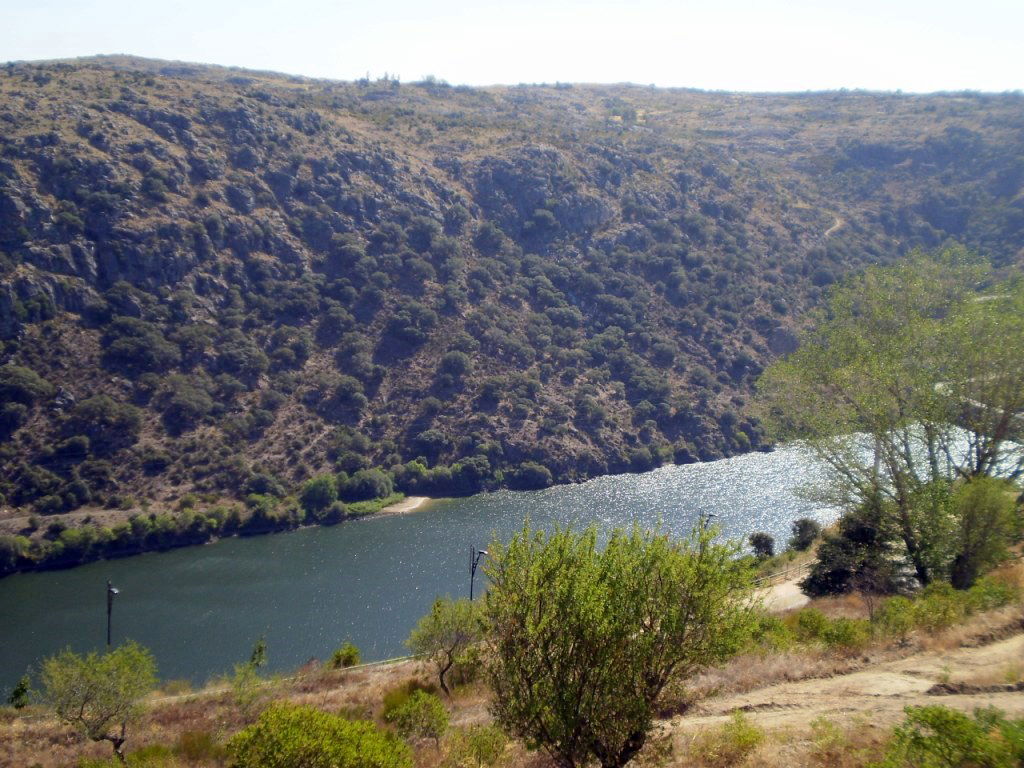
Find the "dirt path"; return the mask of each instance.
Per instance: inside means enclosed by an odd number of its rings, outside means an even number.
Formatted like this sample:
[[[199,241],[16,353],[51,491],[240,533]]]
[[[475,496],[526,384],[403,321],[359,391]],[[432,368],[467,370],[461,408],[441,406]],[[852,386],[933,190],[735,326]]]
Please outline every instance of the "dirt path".
[[[834,222],[832,226],[824,232],[824,237],[828,238],[834,233],[844,226],[845,222],[842,218],[838,216],[834,216]]]
[[[1024,635],[1017,636],[979,648],[963,648],[943,653],[931,652],[896,661],[881,663],[872,668],[826,679],[816,679],[773,685],[747,693],[706,700],[692,714],[672,720],[672,728],[680,734],[690,732],[723,722],[736,710],[744,711],[761,726],[771,729],[808,726],[814,719],[823,716],[839,722],[861,713],[877,724],[886,725],[902,720],[905,706],[939,704],[969,712],[978,707],[994,706],[1016,716],[1024,715],[1024,691],[1006,691],[945,695],[931,695],[926,692],[938,683],[950,680],[990,684],[1003,682],[1001,675],[1017,671],[1024,662]]]

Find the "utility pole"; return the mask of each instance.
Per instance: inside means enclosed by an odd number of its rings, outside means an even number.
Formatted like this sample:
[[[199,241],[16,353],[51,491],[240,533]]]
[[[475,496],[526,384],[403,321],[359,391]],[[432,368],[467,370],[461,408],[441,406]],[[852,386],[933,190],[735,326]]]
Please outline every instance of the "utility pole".
[[[471,545],[470,552],[471,556],[470,558],[471,562],[470,599],[472,602],[474,594],[474,586],[475,574],[477,570],[479,562],[482,556],[488,555],[488,550],[476,550],[474,546]]]
[[[119,590],[113,586],[110,580],[108,578],[106,591],[107,601],[107,633],[106,644],[109,651],[111,644],[111,622],[112,608],[114,597],[119,594]]]

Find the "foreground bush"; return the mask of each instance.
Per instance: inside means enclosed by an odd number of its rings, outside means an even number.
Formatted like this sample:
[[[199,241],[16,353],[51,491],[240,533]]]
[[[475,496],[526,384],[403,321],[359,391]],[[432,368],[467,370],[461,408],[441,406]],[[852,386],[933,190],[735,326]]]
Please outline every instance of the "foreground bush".
[[[227,745],[235,768],[409,768],[412,763],[411,751],[402,741],[367,721],[349,721],[342,717],[308,707],[280,703],[263,713],[256,723],[237,734]]]
[[[746,565],[735,558],[736,548],[714,544],[712,532],[701,528],[687,541],[675,541],[655,532],[615,531],[604,548],[598,548],[595,528],[579,533],[564,529],[549,535],[526,527],[507,544],[493,543],[486,571],[492,585],[486,597],[487,673],[494,697],[491,709],[499,726],[531,747],[544,749],[559,765],[583,765],[596,760],[608,767],[626,765],[645,745],[661,695],[671,681],[685,679],[704,666],[728,658],[746,643],[754,623],[749,599],[750,573]]]
[[[1024,763],[1024,720],[1007,720],[1002,712],[993,708],[976,710],[973,717],[941,706],[907,707],[907,720],[897,727],[884,759],[877,768],[959,768],[967,766],[982,768],[1016,768]]]

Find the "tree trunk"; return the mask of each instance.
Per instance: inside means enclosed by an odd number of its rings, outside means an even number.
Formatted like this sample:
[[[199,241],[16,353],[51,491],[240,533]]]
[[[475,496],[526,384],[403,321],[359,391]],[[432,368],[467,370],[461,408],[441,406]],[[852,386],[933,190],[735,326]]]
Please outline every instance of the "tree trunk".
[[[602,768],[622,768],[640,751],[646,742],[647,731],[635,731],[627,738],[625,742],[617,752],[610,753],[602,747],[595,745],[594,752],[598,758]]]
[[[451,669],[454,664],[454,658],[448,655],[446,665],[439,669],[439,679],[440,685],[444,693],[450,698],[451,694],[445,680],[446,673]]]

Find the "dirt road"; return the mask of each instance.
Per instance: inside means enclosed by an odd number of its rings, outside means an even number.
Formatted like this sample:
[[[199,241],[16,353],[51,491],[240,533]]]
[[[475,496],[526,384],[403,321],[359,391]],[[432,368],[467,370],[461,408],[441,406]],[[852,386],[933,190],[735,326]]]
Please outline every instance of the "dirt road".
[[[909,658],[879,664],[868,669],[834,677],[773,685],[747,693],[711,699],[700,704],[693,713],[672,721],[672,729],[683,734],[723,722],[736,710],[742,711],[761,726],[770,729],[808,726],[814,719],[822,716],[840,722],[857,714],[869,715],[876,724],[889,725],[902,719],[905,706],[939,704],[969,712],[978,707],[994,706],[1016,716],[1024,715],[1024,692],[1007,690],[933,695],[928,693],[936,684],[949,681],[967,683],[978,689],[1003,687],[1006,680],[1019,676],[1024,660],[1024,635],[1017,636],[982,647],[919,654]]]

